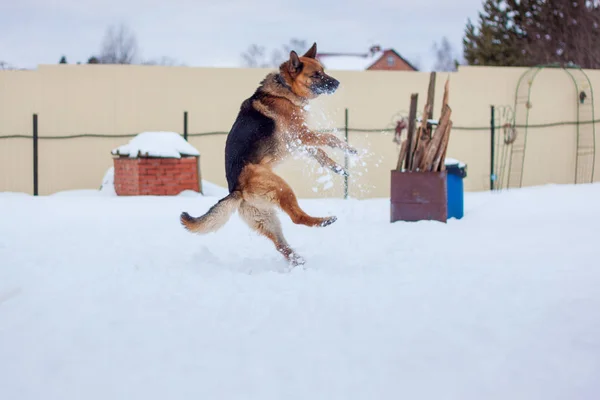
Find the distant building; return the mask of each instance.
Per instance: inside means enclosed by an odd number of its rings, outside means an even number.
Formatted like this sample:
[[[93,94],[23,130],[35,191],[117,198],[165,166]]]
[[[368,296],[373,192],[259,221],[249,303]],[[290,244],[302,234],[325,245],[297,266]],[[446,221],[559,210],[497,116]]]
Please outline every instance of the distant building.
[[[393,49],[382,50],[380,46],[372,46],[367,53],[318,53],[317,58],[326,69],[337,70],[383,70],[406,71],[415,71],[419,70]]]

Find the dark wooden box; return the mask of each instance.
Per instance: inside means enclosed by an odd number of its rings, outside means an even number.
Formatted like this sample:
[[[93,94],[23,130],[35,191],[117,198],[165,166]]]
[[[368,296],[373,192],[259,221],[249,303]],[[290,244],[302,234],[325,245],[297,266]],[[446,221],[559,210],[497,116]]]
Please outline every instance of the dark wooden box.
[[[436,220],[442,222],[447,222],[447,182],[446,171],[436,172],[410,172],[391,170],[391,222],[404,221]]]

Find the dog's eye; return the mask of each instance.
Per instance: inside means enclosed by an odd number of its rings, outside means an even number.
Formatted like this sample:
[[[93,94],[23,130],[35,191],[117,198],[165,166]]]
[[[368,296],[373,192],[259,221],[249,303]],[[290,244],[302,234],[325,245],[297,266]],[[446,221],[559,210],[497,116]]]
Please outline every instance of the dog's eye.
[[[321,77],[321,73],[319,72],[315,72],[312,76],[312,78],[316,78],[317,79]]]

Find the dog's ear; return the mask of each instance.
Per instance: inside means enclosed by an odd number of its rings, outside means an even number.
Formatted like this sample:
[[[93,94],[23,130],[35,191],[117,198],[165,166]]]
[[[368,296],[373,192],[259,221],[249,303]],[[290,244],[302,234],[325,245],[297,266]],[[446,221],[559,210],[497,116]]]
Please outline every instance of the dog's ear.
[[[312,59],[316,58],[317,52],[317,45],[315,41],[311,47],[303,56],[303,57],[312,58]]]
[[[299,72],[301,70],[302,64],[296,52],[292,50],[290,53],[290,57],[288,66],[290,74],[295,74]]]

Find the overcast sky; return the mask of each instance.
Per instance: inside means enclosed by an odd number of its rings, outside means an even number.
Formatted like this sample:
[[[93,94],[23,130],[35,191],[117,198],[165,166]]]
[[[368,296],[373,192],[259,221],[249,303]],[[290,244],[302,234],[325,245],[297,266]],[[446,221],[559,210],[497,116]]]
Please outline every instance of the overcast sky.
[[[365,52],[371,44],[379,43],[383,48],[393,48],[406,58],[418,64],[424,70],[429,70],[434,62],[432,44],[446,35],[458,52],[462,54],[462,39],[467,17],[476,21],[478,12],[482,7],[482,0],[311,0],[295,1],[273,0],[160,0],[0,0],[0,60],[20,68],[34,68],[39,64],[56,64],[64,54],[69,63],[84,62],[92,55],[99,52],[105,31],[110,24],[126,23],[136,35],[141,55],[145,60],[167,56],[189,66],[241,66],[241,53],[254,43],[271,48],[279,47],[293,37],[317,42],[320,52]]]

